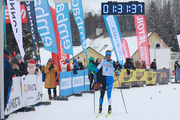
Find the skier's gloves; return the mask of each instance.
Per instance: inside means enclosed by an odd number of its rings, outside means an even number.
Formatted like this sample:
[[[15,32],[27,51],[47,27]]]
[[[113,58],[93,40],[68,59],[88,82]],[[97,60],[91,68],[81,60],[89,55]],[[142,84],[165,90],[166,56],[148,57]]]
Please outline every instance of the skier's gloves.
[[[95,74],[97,72],[93,71],[92,70],[92,74]]]

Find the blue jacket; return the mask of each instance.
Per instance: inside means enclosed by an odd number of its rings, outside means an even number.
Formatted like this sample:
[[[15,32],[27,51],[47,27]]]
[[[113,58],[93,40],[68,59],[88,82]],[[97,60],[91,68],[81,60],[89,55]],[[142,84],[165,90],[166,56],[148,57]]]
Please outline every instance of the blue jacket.
[[[16,69],[13,70],[10,62],[8,62],[8,61],[5,57],[4,59],[4,87],[11,87],[12,85],[12,78],[17,72],[18,74],[18,70]]]
[[[75,59],[74,57],[73,62],[74,68],[76,68],[76,70],[80,70],[80,66],[78,66],[77,61],[76,57]]]

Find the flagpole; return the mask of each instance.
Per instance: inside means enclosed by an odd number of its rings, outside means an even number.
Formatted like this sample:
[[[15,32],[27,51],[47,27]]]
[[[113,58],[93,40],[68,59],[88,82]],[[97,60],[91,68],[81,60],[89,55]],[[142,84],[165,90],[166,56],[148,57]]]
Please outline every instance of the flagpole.
[[[3,66],[4,68],[3,62],[4,64],[3,59],[3,47],[4,49],[3,39],[4,35],[3,34],[3,28],[4,16],[3,18],[4,14],[4,8],[3,1],[1,0],[0,3],[0,62],[1,60],[0,65],[0,72],[1,70],[0,75],[0,102],[1,100],[0,107],[0,119],[4,119],[4,71]]]

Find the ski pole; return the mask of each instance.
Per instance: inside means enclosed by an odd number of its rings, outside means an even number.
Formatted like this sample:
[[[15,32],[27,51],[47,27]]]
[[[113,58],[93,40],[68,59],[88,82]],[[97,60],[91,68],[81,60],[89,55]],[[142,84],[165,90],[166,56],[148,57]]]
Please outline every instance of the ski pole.
[[[95,88],[94,90],[94,114],[95,112]],[[94,74],[94,86],[96,81],[97,81],[96,76],[96,74]]]
[[[123,101],[124,106],[126,113],[128,113],[126,107],[125,101],[123,95],[123,91],[122,93],[121,87],[120,90]],[[120,83],[118,78],[119,88],[120,86]]]

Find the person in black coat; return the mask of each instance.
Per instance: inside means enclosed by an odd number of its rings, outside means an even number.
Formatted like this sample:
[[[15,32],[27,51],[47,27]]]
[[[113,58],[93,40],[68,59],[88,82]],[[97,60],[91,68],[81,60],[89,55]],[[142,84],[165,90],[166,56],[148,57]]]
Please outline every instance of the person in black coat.
[[[98,90],[100,89],[100,87],[102,80],[102,68],[100,68],[100,69],[96,74],[97,81],[96,82],[94,86],[95,89]],[[100,57],[99,59],[98,57],[96,60],[95,66],[97,67],[101,61]]]
[[[5,109],[8,102],[8,97],[10,94],[12,83],[12,77],[17,73],[18,73],[19,68],[17,64],[14,64],[12,67],[11,64],[9,61],[10,57],[10,52],[8,50],[4,50],[4,104],[5,102],[4,106],[4,110]]]
[[[128,69],[132,69],[135,70],[137,68],[135,68],[133,63],[131,62],[131,58],[126,58],[126,61],[124,65],[124,69],[127,69],[127,74],[129,75],[130,74],[130,70]]]
[[[22,56],[19,54],[17,54],[15,58],[16,58],[16,62],[19,67],[19,71],[16,75],[16,76],[20,76],[27,75],[28,74],[27,69],[25,65],[22,61]]]
[[[156,63],[156,59],[153,59],[155,60],[151,63],[151,67],[149,68],[154,69],[156,70],[157,68]]]

